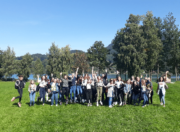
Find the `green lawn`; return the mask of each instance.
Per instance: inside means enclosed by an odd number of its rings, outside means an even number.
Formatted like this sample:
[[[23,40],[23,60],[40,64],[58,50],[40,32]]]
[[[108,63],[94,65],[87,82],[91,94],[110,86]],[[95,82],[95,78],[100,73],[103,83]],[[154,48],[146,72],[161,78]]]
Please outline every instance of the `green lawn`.
[[[102,106],[96,107],[95,104],[91,107],[87,107],[86,105],[76,104],[71,104],[67,106],[64,105],[56,107],[55,105],[51,107],[49,103],[42,107],[41,103],[37,104],[33,107],[29,107],[29,98],[27,88],[28,84],[26,84],[26,87],[23,92],[22,107],[18,109],[17,105],[18,99],[13,102],[10,101],[13,96],[17,96],[18,94],[14,87],[14,82],[0,82],[0,105],[0,131],[10,131],[14,132],[25,131],[63,131],[112,131],[110,132],[119,131],[157,131],[175,131],[180,132],[180,104],[179,106],[180,98],[180,82],[176,82],[175,84],[168,84],[169,88],[166,93],[165,102],[166,100],[166,106],[165,108],[160,105],[158,94],[154,93],[153,101],[154,101],[153,105],[148,106],[144,108],[140,106],[136,106],[128,105],[122,107],[118,106],[111,108],[107,106]],[[154,91],[156,91],[157,85],[156,83],[153,83]]]

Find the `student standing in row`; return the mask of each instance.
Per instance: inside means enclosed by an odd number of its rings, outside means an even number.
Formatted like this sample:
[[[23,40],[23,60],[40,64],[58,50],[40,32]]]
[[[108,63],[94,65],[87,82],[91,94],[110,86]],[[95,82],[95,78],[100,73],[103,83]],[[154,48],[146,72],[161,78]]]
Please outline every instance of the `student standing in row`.
[[[165,107],[165,94],[166,92],[165,87],[166,83],[163,81],[163,77],[160,77],[158,84],[157,91],[157,92],[159,96],[160,101],[160,105],[164,105],[162,106]]]
[[[15,90],[16,88],[19,94],[19,96],[15,97],[12,98],[11,101],[15,101],[14,100],[19,98],[18,106],[21,107],[21,101],[23,92],[23,88],[25,88],[25,82],[23,80],[23,76],[21,75],[19,75],[19,80],[16,81],[15,86]]]
[[[100,98],[100,104],[103,105],[102,100],[102,89],[104,85],[102,80],[100,76],[98,76],[96,84],[97,84],[97,99],[96,100],[97,104],[95,105],[99,106],[99,103],[98,102]]]
[[[76,73],[77,74],[72,73],[72,79],[71,77],[72,83],[72,85],[70,89],[70,95],[71,101],[70,101],[72,104],[72,92],[74,95],[74,103],[76,103],[76,81],[78,73],[78,69],[80,68],[77,68]]]
[[[57,107],[58,105],[58,96],[59,90],[57,80],[58,79],[54,79],[54,82],[51,82],[51,86],[50,91],[52,93],[51,100],[51,106],[53,106],[54,102],[55,99],[55,103]]]
[[[125,97],[125,101],[124,105],[126,105],[127,100],[130,104],[130,100],[131,94],[130,96],[131,92],[131,83],[130,85],[131,81],[129,78],[126,84],[125,83],[124,91]]]
[[[87,104],[89,104],[86,106],[92,106],[92,91],[91,86],[93,83],[90,78],[89,80],[88,78],[86,88],[87,88],[86,91]]]
[[[145,80],[142,80],[141,85],[141,91],[144,101],[143,102],[143,106],[141,107],[145,107],[148,100],[147,94],[146,93],[146,89],[147,91]]]
[[[69,80],[67,76],[68,75],[64,75],[64,78],[62,78],[62,73],[61,71],[60,76],[62,83],[62,96],[60,97],[64,97],[65,94],[66,98],[66,106],[68,103],[69,89],[69,82],[73,81],[71,80]],[[62,98],[60,101],[62,102]]]
[[[34,106],[35,102],[36,88],[36,84],[34,84],[34,80],[32,80],[31,79],[30,84],[28,88],[29,95],[30,99],[30,107],[33,106]]]
[[[110,79],[110,83],[107,84],[106,88],[108,88],[108,91],[107,96],[109,99],[109,108],[112,108],[113,97],[114,95],[113,94],[115,85],[113,79]]]
[[[40,81],[39,79],[39,75],[37,75],[37,82],[39,83],[40,91],[40,98],[38,98],[38,100],[42,98],[43,98],[43,106],[45,102],[45,100],[46,89],[47,83],[45,79],[45,76],[42,76]]]

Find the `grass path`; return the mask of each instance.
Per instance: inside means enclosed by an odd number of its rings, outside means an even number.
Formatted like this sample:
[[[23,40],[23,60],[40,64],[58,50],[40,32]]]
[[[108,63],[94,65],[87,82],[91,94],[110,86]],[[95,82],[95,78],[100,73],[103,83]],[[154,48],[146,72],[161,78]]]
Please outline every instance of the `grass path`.
[[[119,131],[155,131],[175,131],[179,132],[180,130],[180,82],[176,82],[175,84],[168,84],[169,88],[166,93],[165,102],[166,100],[166,106],[165,108],[159,105],[160,104],[158,95],[154,92],[153,101],[154,101],[153,105],[143,108],[141,106],[137,106],[127,105],[122,107],[116,106],[110,109],[108,106],[102,106],[96,107],[95,104],[91,107],[87,107],[86,105],[76,104],[71,104],[67,106],[63,105],[58,107],[54,106],[51,107],[49,103],[42,107],[41,103],[37,104],[33,107],[29,107],[29,98],[27,89],[28,83],[26,87],[23,92],[22,107],[18,109],[17,104],[18,100],[13,101],[15,102],[10,102],[11,98],[18,95],[17,91],[14,88],[14,83],[10,82],[0,82],[0,118],[0,131],[9,131],[16,132],[25,131],[23,132],[32,131],[41,131],[45,132],[54,131],[90,131],[112,131],[110,132]],[[156,83],[153,83],[154,91],[156,91],[157,85]]]

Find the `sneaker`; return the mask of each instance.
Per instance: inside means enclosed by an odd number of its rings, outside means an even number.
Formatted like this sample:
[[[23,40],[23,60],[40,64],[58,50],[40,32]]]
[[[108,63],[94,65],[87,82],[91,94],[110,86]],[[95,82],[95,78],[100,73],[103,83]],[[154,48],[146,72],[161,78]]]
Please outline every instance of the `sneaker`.
[[[163,105],[162,101],[160,104],[161,105]]]
[[[21,107],[21,103],[18,102],[18,106]]]
[[[162,106],[165,107],[165,105]]]
[[[122,102],[118,105],[121,106],[122,106]]]
[[[72,100],[70,100],[70,103],[72,103]]]
[[[59,104],[62,105],[62,104],[61,100]]]
[[[51,106],[53,106],[52,104]]]
[[[113,103],[116,105],[117,105],[117,102]]]
[[[82,103],[84,103],[84,99],[82,99]]]
[[[66,106],[68,103],[68,99],[66,102]]]
[[[100,101],[100,104],[103,105],[102,101]]]
[[[110,105],[109,108],[112,108],[114,106]]]
[[[90,106],[88,102],[87,106],[89,107]]]
[[[51,102],[51,99],[49,99],[48,102]]]
[[[58,106],[58,104],[55,105]]]
[[[143,106],[142,106],[143,108],[145,107]]]
[[[96,105],[99,106],[98,101]]]
[[[44,107],[44,102],[43,105]]]
[[[90,103],[90,106],[92,106],[92,103]]]
[[[41,98],[41,103],[43,100],[43,98]]]
[[[15,100],[15,98],[14,96],[11,100],[11,102]]]
[[[29,105],[30,107],[32,106],[30,105]]]

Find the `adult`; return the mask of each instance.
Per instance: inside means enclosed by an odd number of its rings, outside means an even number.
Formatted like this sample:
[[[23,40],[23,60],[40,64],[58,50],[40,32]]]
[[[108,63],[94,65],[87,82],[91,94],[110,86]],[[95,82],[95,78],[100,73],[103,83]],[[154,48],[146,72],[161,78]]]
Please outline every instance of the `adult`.
[[[14,100],[19,98],[18,106],[21,107],[21,101],[23,92],[23,88],[25,88],[25,82],[23,80],[23,76],[21,75],[19,75],[19,80],[16,81],[15,86],[15,90],[16,88],[19,94],[19,96],[15,97],[12,98],[11,101],[15,101]]]
[[[33,107],[35,103],[36,89],[36,84],[35,84],[33,79],[32,81],[31,79],[30,84],[28,88],[29,95],[30,99],[30,108],[32,105]]]
[[[51,86],[50,91],[52,93],[51,100],[51,106],[53,106],[54,102],[55,99],[55,105],[58,106],[58,96],[59,90],[58,86],[57,79],[54,79],[54,82],[51,82]]]
[[[107,75],[107,69],[105,69],[105,73],[101,75],[103,76],[101,77],[104,85],[102,88],[102,96],[101,94],[102,98],[103,103],[105,101],[107,103],[108,101],[107,95],[107,91],[105,86],[108,84]],[[106,99],[106,100],[104,100],[104,94]]]
[[[113,97],[114,95],[113,94],[115,85],[113,79],[110,79],[110,83],[107,84],[106,88],[108,88],[108,91],[107,96],[109,99],[109,108],[112,108]]]

